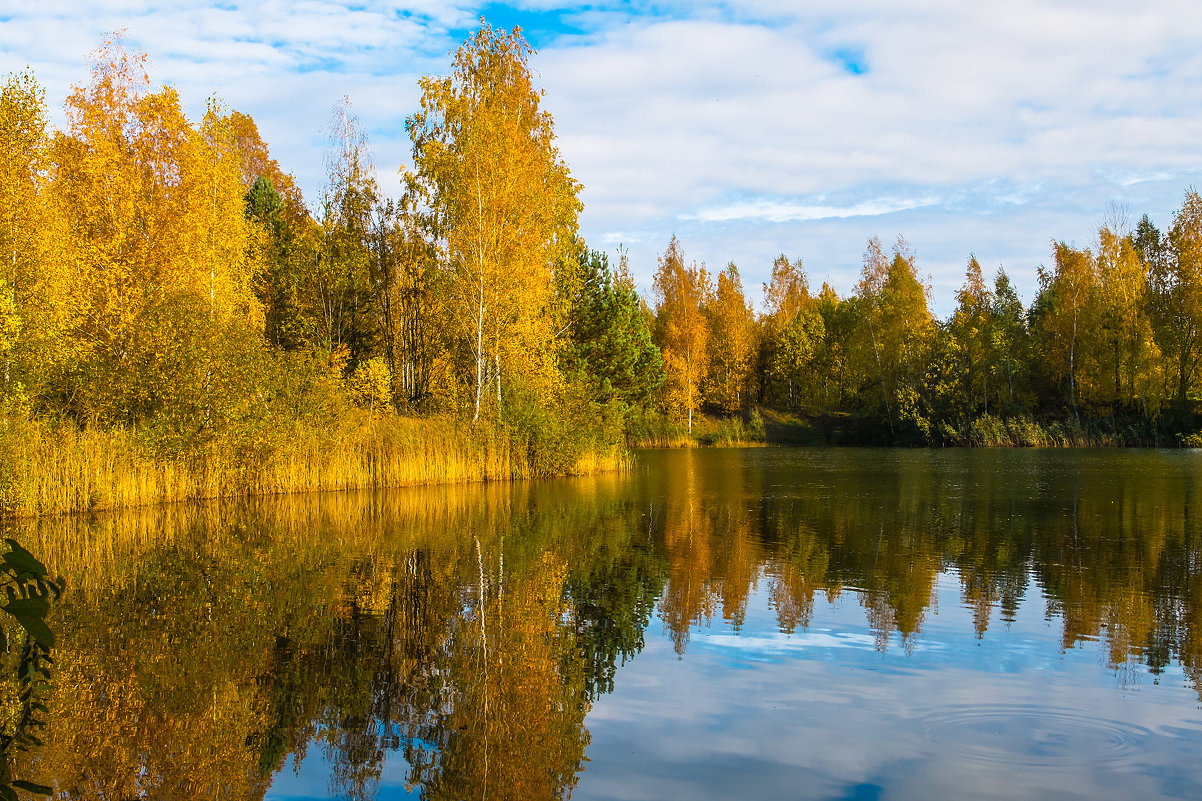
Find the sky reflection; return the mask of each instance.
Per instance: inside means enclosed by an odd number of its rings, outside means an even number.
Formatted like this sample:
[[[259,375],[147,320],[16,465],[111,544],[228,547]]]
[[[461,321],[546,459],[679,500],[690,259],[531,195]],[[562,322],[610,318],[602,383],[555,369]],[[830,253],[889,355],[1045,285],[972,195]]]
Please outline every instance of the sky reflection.
[[[742,630],[734,633],[728,624],[695,627],[683,659],[661,637],[619,673],[614,692],[597,700],[586,721],[593,739],[574,799],[695,798],[920,799],[943,798],[1192,798],[1202,794],[1202,783],[1189,765],[1202,741],[1197,697],[1180,668],[1168,669],[1154,688],[1145,674],[1135,682],[1111,669],[1095,648],[1060,649],[1060,625],[1043,617],[1044,598],[1029,597],[1014,622],[976,639],[971,610],[961,605],[959,579],[947,572],[939,580],[938,609],[908,648],[897,637],[881,652],[857,605],[843,601],[818,605],[809,630],[781,634],[763,592],[754,595]]]

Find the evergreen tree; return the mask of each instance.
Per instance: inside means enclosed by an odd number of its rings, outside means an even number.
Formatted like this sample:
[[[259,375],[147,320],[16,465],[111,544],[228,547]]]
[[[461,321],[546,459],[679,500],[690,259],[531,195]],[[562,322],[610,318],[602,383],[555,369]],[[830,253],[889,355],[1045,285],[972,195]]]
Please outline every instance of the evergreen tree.
[[[602,403],[618,402],[630,406],[644,406],[662,387],[665,378],[662,355],[653,341],[647,310],[637,293],[623,251],[616,271],[610,268],[606,253],[583,248],[579,257],[581,272],[581,289],[572,312],[570,334],[572,345],[570,359],[588,376],[595,396]]]

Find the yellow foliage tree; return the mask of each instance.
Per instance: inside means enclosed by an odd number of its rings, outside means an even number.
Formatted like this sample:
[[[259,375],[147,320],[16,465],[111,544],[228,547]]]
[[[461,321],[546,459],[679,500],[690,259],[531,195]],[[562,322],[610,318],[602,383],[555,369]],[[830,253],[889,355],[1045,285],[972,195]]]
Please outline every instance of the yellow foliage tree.
[[[804,395],[824,406],[823,393],[816,385],[830,376],[815,376],[815,359],[819,357],[826,334],[819,301],[810,295],[808,283],[800,258],[792,262],[782,253],[774,260],[771,282],[763,286],[766,311],[762,319],[759,372],[764,386],[763,395],[766,402],[784,402],[789,408],[798,408]]]
[[[64,337],[73,324],[73,281],[62,251],[67,234],[47,206],[45,191],[47,176],[49,139],[42,91],[29,73],[12,75],[0,89],[0,397],[21,385],[32,396],[42,395],[67,368],[71,354]]]
[[[1040,270],[1041,292],[1034,305],[1033,318],[1043,344],[1046,363],[1053,376],[1063,382],[1069,405],[1076,416],[1081,396],[1082,362],[1091,354],[1088,344],[1096,335],[1098,305],[1095,301],[1098,290],[1095,256],[1090,250],[1073,248],[1062,241],[1054,244],[1055,266],[1052,275]],[[1088,390],[1090,372],[1086,370]]]
[[[67,101],[68,133],[57,138],[54,147],[55,172],[52,193],[55,211],[71,230],[72,268],[86,289],[78,332],[81,357],[74,389],[76,412],[85,418],[130,422],[161,417],[174,432],[190,426],[211,430],[236,402],[229,386],[249,360],[240,349],[249,333],[262,331],[262,314],[251,287],[254,269],[248,258],[249,228],[245,217],[240,164],[234,132],[219,108],[212,105],[198,130],[185,119],[174,89],[149,92],[145,55],[130,55],[115,38],[95,52],[91,84],[76,88]]]
[[[656,340],[663,354],[667,376],[665,388],[669,407],[687,415],[688,429],[691,435],[694,410],[699,410],[702,397],[700,389],[708,374],[710,335],[709,323],[705,314],[706,304],[710,302],[713,290],[708,272],[696,264],[686,268],[682,250],[677,239],[673,237],[659,263],[654,279]]]
[[[1147,269],[1141,261],[1129,236],[1121,236],[1111,225],[1104,225],[1099,231],[1097,266],[1100,289],[1102,328],[1105,340],[1105,358],[1113,374],[1112,402],[1116,404],[1140,404],[1146,415],[1150,396],[1155,407],[1161,355],[1155,341],[1146,303],[1149,288]]]
[[[1186,195],[1181,208],[1176,214],[1169,235],[1170,255],[1156,263],[1152,272],[1154,314],[1158,324],[1158,338],[1170,364],[1177,402],[1185,409],[1190,395],[1196,390],[1198,369],[1202,356],[1202,196],[1192,189]]]
[[[950,321],[950,332],[958,355],[960,378],[964,387],[964,400],[968,408],[975,408],[977,399],[984,413],[989,413],[989,385],[993,358],[992,345],[993,313],[994,297],[985,284],[980,265],[975,256],[970,256],[966,269],[965,282],[957,294],[958,305]]]
[[[737,266],[733,262],[719,274],[716,291],[705,307],[712,339],[706,394],[710,402],[727,412],[737,412],[749,401],[756,348],[756,325],[753,311],[745,298]]]
[[[910,422],[923,432],[929,422],[922,411],[923,373],[935,333],[935,324],[927,305],[927,289],[915,272],[914,259],[904,239],[899,237],[891,260],[886,256],[879,240],[875,236],[869,240],[864,259],[862,275],[857,291],[862,317],[862,333],[873,363],[865,372],[876,375],[889,427],[892,432],[898,422]]]
[[[533,51],[516,28],[510,32],[494,29],[482,21],[482,28],[456,52],[451,76],[422,78],[421,110],[407,121],[413,145],[414,171],[403,174],[411,191],[428,205],[430,225],[452,277],[451,303],[459,336],[470,354],[473,421],[480,416],[486,385],[495,385],[498,408],[502,400],[503,374],[545,393],[553,389],[556,376],[556,273],[569,267],[576,244],[579,187],[556,148],[552,115],[540,107],[542,92],[536,88],[527,61]]]

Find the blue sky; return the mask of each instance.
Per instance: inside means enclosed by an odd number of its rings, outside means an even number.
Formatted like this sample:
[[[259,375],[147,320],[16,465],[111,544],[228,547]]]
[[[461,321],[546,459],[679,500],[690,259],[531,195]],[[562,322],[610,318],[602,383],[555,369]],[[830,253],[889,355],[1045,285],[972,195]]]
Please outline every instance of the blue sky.
[[[717,270],[734,260],[753,299],[777,252],[802,260],[814,286],[828,279],[841,294],[853,289],[867,237],[906,237],[932,284],[934,311],[949,313],[970,252],[990,273],[1003,264],[1029,303],[1038,264],[1048,264],[1054,238],[1090,247],[1111,203],[1126,208],[1132,224],[1145,212],[1164,228],[1202,171],[1202,20],[1193,1],[1015,0],[1000,5],[949,0],[751,0],[747,2],[601,2],[570,5],[544,0],[514,3],[279,0],[252,3],[7,1],[0,15],[0,72],[32,67],[57,121],[70,85],[87,80],[87,55],[111,29],[126,28],[130,44],[151,54],[153,81],[176,85],[194,117],[212,94],[255,118],[274,155],[313,200],[322,185],[325,126],[334,102],[346,94],[370,133],[382,187],[398,193],[396,169],[410,157],[403,119],[417,107],[417,78],[448,72],[450,55],[482,14],[497,27],[520,25],[539,52],[533,59],[554,118],[562,152],[584,189],[583,234],[592,246],[610,251],[624,243],[644,291],[670,236],[679,236],[687,256]]]

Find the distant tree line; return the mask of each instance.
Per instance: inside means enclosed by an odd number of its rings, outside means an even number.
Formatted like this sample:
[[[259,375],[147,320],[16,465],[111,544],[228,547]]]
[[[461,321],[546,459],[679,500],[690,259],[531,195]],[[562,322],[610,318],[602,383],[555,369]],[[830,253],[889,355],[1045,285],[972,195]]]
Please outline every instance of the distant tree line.
[[[1202,198],[1192,189],[1163,234],[1146,215],[1130,231],[1117,218],[1101,225],[1094,249],[1053,243],[1053,269],[1038,268],[1038,291],[1029,308],[1023,306],[1004,268],[988,284],[977,259],[970,256],[954,312],[941,322],[929,310],[930,290],[920,277],[912,250],[901,236],[889,253],[875,236],[868,240],[859,281],[850,295],[841,298],[827,283],[814,293],[799,260],[778,256],[763,290],[763,310],[757,314],[745,296],[737,267],[732,262],[714,279],[702,265],[686,266],[678,240],[671,239],[655,274],[652,329],[666,368],[661,407],[690,424],[694,411],[745,412],[755,405],[799,413],[829,426],[848,416],[858,419],[861,440],[957,444],[990,437],[981,421],[1048,420],[1086,434],[1091,427],[1129,441],[1150,441],[1195,431],[1202,329]]]

